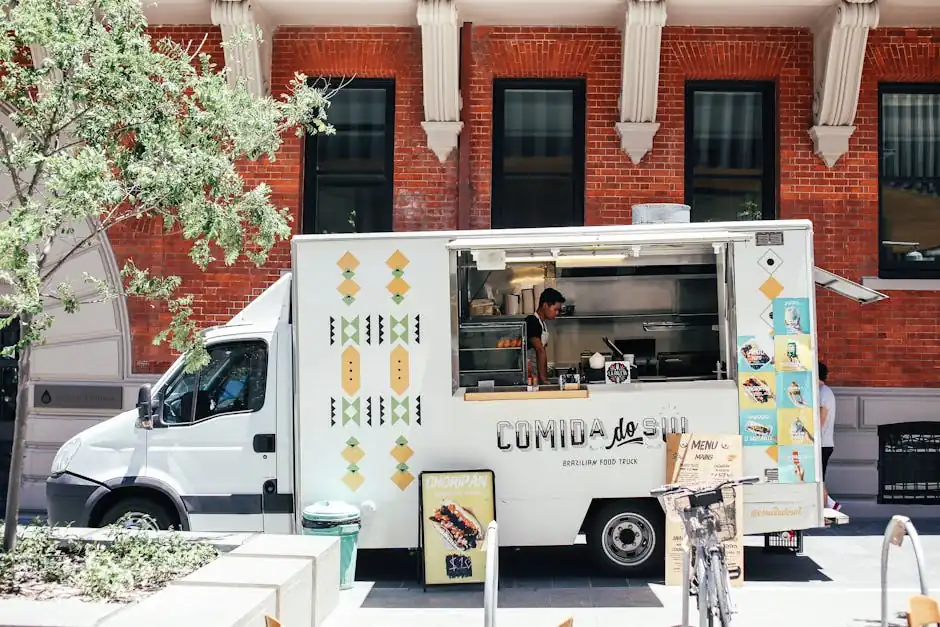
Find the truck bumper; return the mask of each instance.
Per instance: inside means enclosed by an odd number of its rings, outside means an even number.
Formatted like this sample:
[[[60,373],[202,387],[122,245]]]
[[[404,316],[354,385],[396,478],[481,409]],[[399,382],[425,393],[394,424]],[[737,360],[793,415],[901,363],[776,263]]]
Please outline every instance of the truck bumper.
[[[46,482],[47,516],[49,525],[65,526],[70,524],[76,527],[87,527],[92,506],[108,488],[80,477],[67,473],[53,477],[49,477]]]

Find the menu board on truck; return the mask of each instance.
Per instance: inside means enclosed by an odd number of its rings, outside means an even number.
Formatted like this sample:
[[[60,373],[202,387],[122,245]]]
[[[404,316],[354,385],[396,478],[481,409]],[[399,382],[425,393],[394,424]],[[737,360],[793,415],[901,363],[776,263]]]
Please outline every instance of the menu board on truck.
[[[742,476],[742,437],[738,435],[673,434],[667,436],[667,484],[678,484],[692,489],[707,488]],[[672,500],[667,497],[666,528],[666,556],[665,585],[682,585],[682,548],[685,532],[679,513],[674,509]],[[740,573],[738,577],[731,580],[732,587],[743,585],[743,547],[742,540],[743,518],[743,503],[741,487],[734,487],[734,502],[726,504],[730,509],[729,516],[734,525],[735,539],[724,543],[727,564],[730,571]]]
[[[495,484],[493,471],[489,470],[424,472],[419,475],[419,507],[424,586],[437,585],[479,583],[484,582],[486,565],[485,536],[488,526],[495,518]]]

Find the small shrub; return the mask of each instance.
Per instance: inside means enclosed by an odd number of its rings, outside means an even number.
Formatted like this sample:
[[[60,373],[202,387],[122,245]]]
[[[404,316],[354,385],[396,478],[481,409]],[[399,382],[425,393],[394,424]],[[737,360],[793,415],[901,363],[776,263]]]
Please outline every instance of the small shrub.
[[[191,573],[216,558],[219,552],[212,545],[202,542],[189,542],[177,533],[160,534],[128,529],[129,520],[122,519],[107,529],[110,543],[101,544],[57,538],[52,527],[36,522],[29,526],[29,532],[20,535],[14,552],[0,555],[0,594],[23,594],[39,598],[55,598],[61,596],[83,596],[98,600],[127,601],[163,587],[167,583]]]

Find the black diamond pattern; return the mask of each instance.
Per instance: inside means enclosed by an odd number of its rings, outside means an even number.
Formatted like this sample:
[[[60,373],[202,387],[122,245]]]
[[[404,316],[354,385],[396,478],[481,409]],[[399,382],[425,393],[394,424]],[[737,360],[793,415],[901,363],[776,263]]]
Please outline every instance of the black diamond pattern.
[[[330,344],[331,346],[335,344],[335,319],[332,317],[330,317]]]

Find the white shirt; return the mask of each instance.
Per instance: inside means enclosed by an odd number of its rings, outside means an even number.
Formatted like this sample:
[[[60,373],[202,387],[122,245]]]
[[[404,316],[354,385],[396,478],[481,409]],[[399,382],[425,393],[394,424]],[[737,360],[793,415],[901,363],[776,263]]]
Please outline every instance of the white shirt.
[[[824,409],[828,410],[826,423],[821,426],[821,447],[834,447],[834,428],[836,417],[836,401],[833,391],[824,383],[820,381],[819,398],[820,413]]]

